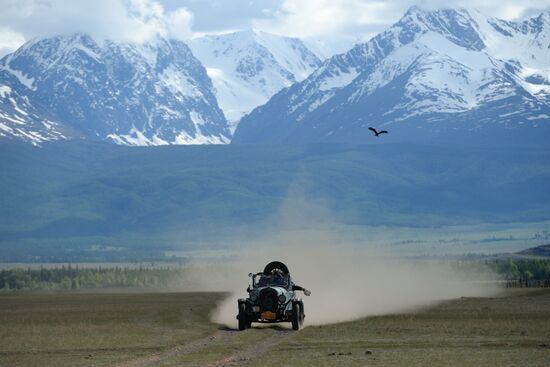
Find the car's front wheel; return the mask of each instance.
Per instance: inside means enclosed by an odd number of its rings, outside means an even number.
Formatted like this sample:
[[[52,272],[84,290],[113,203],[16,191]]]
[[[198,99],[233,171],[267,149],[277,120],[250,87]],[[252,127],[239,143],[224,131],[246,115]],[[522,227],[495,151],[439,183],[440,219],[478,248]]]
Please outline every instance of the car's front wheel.
[[[293,302],[292,319],[291,317],[292,326],[293,330],[299,330],[302,324],[303,319],[302,314],[303,311],[299,302],[295,302],[294,304]]]
[[[248,319],[248,317],[246,311],[246,304],[244,303],[239,303],[238,306],[238,326],[241,331],[251,326],[251,322]]]

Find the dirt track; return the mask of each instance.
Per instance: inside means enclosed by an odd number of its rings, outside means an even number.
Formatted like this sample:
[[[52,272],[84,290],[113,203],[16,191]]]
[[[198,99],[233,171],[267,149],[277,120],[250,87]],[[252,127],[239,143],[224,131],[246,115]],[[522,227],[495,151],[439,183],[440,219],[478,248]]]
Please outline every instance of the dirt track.
[[[145,367],[154,366],[161,362],[202,349],[215,342],[221,342],[234,336],[238,331],[224,330],[217,330],[214,334],[185,344],[179,345],[173,348],[157,354],[118,364],[117,367]]]
[[[160,363],[176,357],[197,351],[207,347],[214,343],[218,343],[223,342],[238,335],[239,331],[229,330],[218,330],[212,335],[184,344],[177,346],[163,352],[144,357],[116,365],[116,367],[146,367],[155,366]],[[261,354],[267,351],[272,347],[284,341],[296,332],[289,330],[277,330],[275,334],[250,345],[250,346],[243,350],[219,360],[206,364],[205,367],[214,367],[237,366],[257,357]]]
[[[261,354],[267,351],[272,347],[282,342],[292,336],[295,332],[291,330],[277,330],[275,334],[249,346],[248,348],[233,355],[211,363],[206,365],[206,367],[216,367],[237,366],[257,357]]]

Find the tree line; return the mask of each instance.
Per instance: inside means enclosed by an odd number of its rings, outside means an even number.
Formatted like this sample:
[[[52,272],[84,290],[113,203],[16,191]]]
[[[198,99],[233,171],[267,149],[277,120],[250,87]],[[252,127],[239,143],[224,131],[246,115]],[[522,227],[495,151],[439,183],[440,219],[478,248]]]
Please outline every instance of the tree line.
[[[135,268],[115,267],[82,268],[69,266],[63,266],[54,268],[26,269],[17,268],[0,270],[0,290],[58,290],[129,287],[166,287],[177,285],[184,275],[184,268],[175,268],[139,267]]]
[[[484,263],[492,270],[501,276],[506,280],[520,280],[524,281],[537,280],[550,280],[550,259],[514,259],[510,258],[508,259],[503,259],[488,261]]]
[[[132,287],[137,288],[151,287],[164,288],[180,285],[185,278],[185,267],[158,267],[154,266],[126,267],[111,267],[81,268],[69,265],[55,268],[24,269],[18,268],[0,270],[0,290],[59,290]],[[466,265],[471,270],[483,271],[483,269],[490,270],[504,280],[532,281],[541,280],[550,280],[550,259],[517,259],[510,258],[468,262],[460,267]]]

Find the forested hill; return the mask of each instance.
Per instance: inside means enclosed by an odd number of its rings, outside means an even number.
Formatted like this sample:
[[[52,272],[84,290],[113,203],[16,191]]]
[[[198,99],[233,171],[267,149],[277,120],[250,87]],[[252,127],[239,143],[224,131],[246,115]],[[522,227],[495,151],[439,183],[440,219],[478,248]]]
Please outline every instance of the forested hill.
[[[334,220],[349,224],[427,226],[493,222],[546,220],[550,218],[550,167],[550,149],[504,149],[479,147],[459,148],[407,144],[271,146],[207,146],[132,148],[99,143],[84,143],[75,141],[35,147],[19,144],[0,144],[0,191],[2,195],[0,209],[0,250],[5,260],[38,257],[44,261],[50,253],[61,252],[67,261],[84,254],[93,258],[93,249],[101,248],[105,256],[123,260],[141,253],[153,258],[158,250],[214,239],[223,243],[228,233],[273,222],[290,192],[299,191],[305,200],[322,201]]]
[[[518,252],[519,255],[531,256],[546,257],[550,258],[550,244],[546,244],[540,246],[529,248],[522,251]]]

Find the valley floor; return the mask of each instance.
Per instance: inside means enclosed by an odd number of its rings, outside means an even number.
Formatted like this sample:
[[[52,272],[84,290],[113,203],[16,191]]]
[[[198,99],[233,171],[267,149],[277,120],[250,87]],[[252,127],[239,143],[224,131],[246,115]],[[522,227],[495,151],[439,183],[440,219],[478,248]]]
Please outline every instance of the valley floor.
[[[283,365],[300,366],[427,366],[550,366],[550,290],[506,290],[496,298],[463,298],[445,302],[428,308],[407,313],[368,318],[352,322],[320,326],[310,326],[297,333],[282,326],[251,329],[240,333],[209,322],[209,312],[225,295],[217,293],[0,293],[0,366],[118,366],[123,367],[144,366],[279,366]]]

